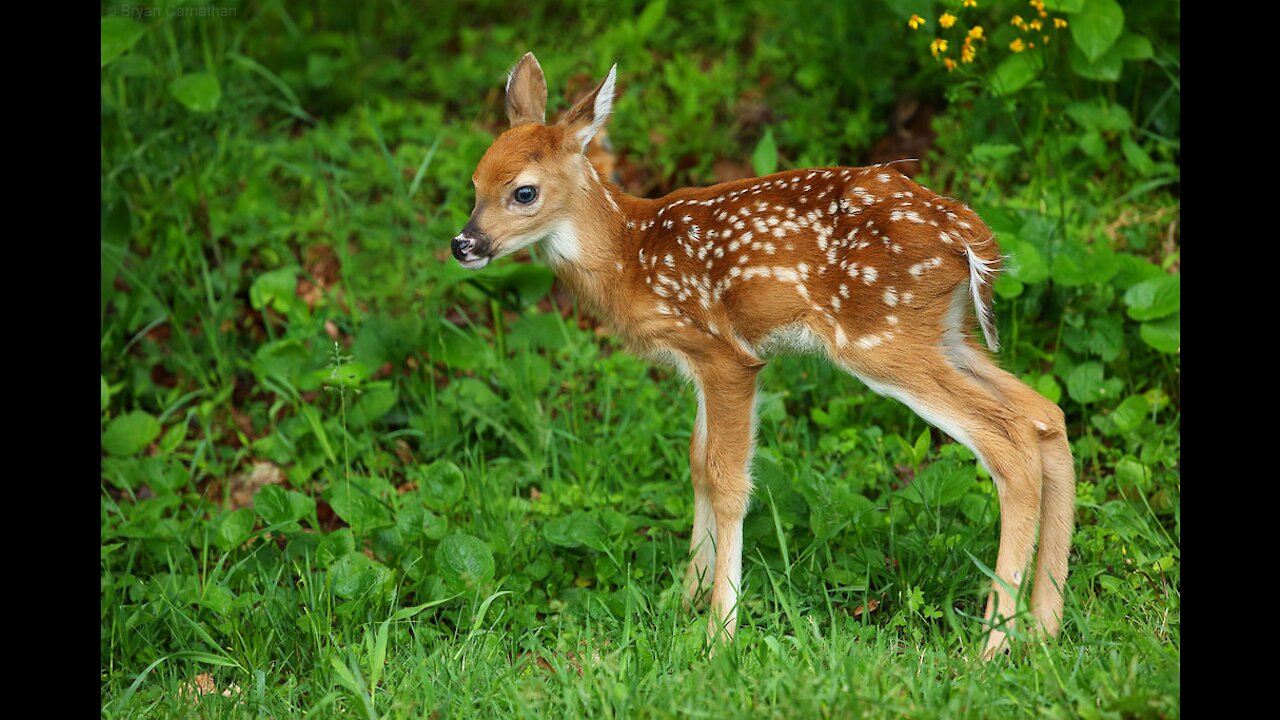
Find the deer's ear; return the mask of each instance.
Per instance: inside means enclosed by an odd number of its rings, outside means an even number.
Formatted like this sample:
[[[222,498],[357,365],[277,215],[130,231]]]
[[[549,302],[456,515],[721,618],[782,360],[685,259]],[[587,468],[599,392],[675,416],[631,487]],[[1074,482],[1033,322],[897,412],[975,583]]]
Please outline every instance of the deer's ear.
[[[506,89],[506,105],[508,117],[512,127],[531,123],[544,124],[548,93],[544,75],[539,63],[532,52],[528,52],[518,61],[509,74]]]
[[[596,89],[577,102],[563,117],[560,121],[578,141],[583,150],[605,122],[611,112],[615,93],[616,64],[614,64],[606,77]]]

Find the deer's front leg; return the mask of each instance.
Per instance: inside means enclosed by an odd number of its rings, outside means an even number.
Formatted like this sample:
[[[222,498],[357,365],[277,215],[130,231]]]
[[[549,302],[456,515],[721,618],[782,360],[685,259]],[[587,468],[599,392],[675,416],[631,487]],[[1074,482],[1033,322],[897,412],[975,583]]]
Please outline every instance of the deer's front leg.
[[[749,472],[754,442],[756,379],[759,367],[745,367],[731,360],[722,359],[699,366],[695,370],[706,411],[706,465],[707,493],[711,513],[714,517],[715,539],[713,582],[708,633],[711,638],[731,639],[736,629],[736,616],[741,580],[742,525],[752,486]]]
[[[695,606],[701,603],[707,590],[712,587],[712,567],[715,560],[716,526],[707,473],[707,420],[704,396],[699,387],[698,396],[698,410],[693,429],[690,446],[690,470],[695,502],[693,527],[690,544],[690,560],[685,578],[686,606]]]

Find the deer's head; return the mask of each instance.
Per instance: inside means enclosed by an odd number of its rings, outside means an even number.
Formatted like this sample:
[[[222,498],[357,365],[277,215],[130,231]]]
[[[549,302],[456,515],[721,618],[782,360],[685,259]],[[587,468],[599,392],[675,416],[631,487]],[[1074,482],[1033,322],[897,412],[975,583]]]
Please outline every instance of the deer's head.
[[[593,91],[581,99],[553,125],[545,124],[547,86],[542,69],[532,52],[524,55],[510,73],[506,87],[506,106],[511,128],[498,137],[484,155],[472,176],[476,197],[475,207],[466,225],[452,241],[452,253],[463,267],[479,270],[493,259],[513,253],[540,240],[548,239],[551,255],[570,260],[578,245],[573,237],[573,218],[579,214],[594,185],[599,185],[594,171],[583,151],[605,122],[611,110],[614,96],[616,65]]]

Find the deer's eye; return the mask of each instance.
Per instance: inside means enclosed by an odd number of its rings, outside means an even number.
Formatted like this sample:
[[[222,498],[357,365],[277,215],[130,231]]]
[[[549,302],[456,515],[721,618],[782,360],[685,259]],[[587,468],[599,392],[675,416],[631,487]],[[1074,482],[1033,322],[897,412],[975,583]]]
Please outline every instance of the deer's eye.
[[[518,188],[515,192],[514,197],[516,201],[522,204],[530,204],[537,198],[537,190],[535,187],[526,185]]]

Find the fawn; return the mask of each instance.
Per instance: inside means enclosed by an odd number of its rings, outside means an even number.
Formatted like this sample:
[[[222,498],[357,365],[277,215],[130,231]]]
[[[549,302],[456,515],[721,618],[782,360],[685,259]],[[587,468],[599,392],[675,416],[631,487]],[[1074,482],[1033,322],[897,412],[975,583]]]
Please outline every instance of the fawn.
[[[695,504],[685,600],[697,604],[710,591],[709,637],[733,637],[741,576],[742,526],[750,494],[758,374],[771,353],[820,352],[876,392],[900,400],[929,423],[972,450],[993,478],[1001,504],[997,577],[988,596],[986,659],[1008,649],[1006,632],[1040,530],[1031,608],[1037,631],[1058,635],[1074,515],[1075,475],[1062,410],[994,363],[971,335],[975,317],[990,350],[998,349],[990,280],[1003,262],[991,231],[966,205],[935,194],[888,167],[804,169],[674,192],[657,200],[633,197],[599,176],[583,151],[611,113],[617,68],[552,126],[544,123],[548,87],[537,59],[529,52],[511,70],[505,90],[510,127],[493,142],[472,174],[477,201],[469,220],[451,244],[457,262],[472,270],[541,240],[548,262],[561,280],[638,354],[673,364],[697,389],[698,408],[689,449]]]

